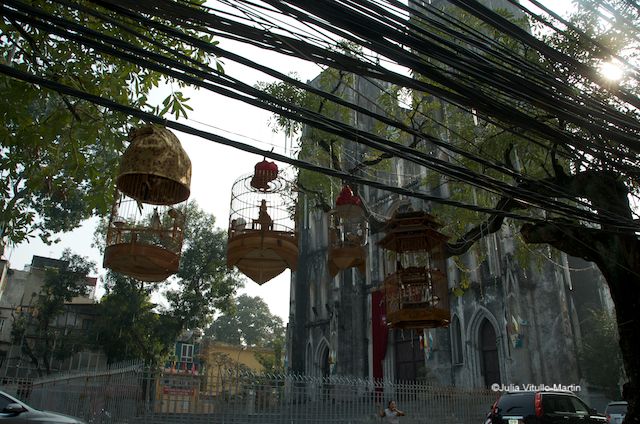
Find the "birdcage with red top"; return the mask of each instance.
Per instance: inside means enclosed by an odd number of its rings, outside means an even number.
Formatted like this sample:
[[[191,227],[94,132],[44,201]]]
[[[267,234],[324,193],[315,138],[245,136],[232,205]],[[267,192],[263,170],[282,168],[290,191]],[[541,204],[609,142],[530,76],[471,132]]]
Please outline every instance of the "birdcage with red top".
[[[236,268],[256,283],[262,284],[276,277],[287,269],[295,270],[297,266],[298,250],[298,239],[293,218],[295,203],[291,192],[288,188],[286,179],[277,171],[277,165],[271,162],[270,169],[276,171],[267,175],[265,171],[267,161],[263,160],[256,166],[254,174],[242,176],[236,180],[232,187],[229,221],[227,255],[227,266]]]
[[[336,207],[329,212],[328,238],[329,242],[328,256],[329,268],[330,273],[335,276],[338,272],[350,268],[357,268],[364,274],[366,263],[366,247],[368,236],[368,222],[362,204],[361,198],[353,192],[350,186],[345,185],[336,199]]]

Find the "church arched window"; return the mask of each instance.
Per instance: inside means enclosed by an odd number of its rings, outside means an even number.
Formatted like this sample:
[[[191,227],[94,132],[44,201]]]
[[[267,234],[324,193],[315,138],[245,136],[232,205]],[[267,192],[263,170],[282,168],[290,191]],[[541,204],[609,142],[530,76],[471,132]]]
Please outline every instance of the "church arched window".
[[[461,330],[460,320],[459,320],[458,316],[454,315],[451,326],[451,338],[452,358],[452,362],[454,365],[463,363],[463,350]]]

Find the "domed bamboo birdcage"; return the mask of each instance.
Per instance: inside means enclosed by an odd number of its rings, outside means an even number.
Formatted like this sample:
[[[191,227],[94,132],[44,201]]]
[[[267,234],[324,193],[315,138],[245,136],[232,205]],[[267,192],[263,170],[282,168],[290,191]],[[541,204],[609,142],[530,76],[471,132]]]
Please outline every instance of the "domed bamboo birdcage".
[[[121,158],[120,170],[117,180],[118,189],[125,195],[142,203],[158,205],[173,205],[187,200],[190,194],[191,168],[191,162],[176,136],[170,131],[161,127],[149,125],[132,131],[130,135],[131,142]]]
[[[366,246],[368,235],[368,223],[359,197],[355,195],[349,186],[345,185],[337,199],[335,209],[329,212],[329,247],[328,254],[329,270],[332,276],[336,275],[339,271],[354,267],[364,274],[366,263]]]
[[[386,223],[385,236],[378,244],[383,248],[391,252],[385,264],[388,269],[384,284],[387,323],[393,327],[412,329],[432,328],[449,326],[450,316],[444,247],[447,237],[436,230],[441,227],[430,214],[423,212],[398,212]]]
[[[151,282],[162,281],[178,271],[180,257],[182,248],[185,220],[183,203],[188,197],[190,192],[191,164],[178,139],[168,130],[152,125],[133,131],[131,143],[123,155],[117,183],[118,188],[108,224],[103,266],[112,270],[137,279]]]
[[[241,177],[233,184],[229,221],[227,256],[228,267],[237,267],[239,271],[257,283],[262,284],[274,278],[288,268],[295,270],[297,265],[298,251],[297,235],[292,218],[293,202],[286,191],[284,179],[276,174],[264,178],[255,174]]]

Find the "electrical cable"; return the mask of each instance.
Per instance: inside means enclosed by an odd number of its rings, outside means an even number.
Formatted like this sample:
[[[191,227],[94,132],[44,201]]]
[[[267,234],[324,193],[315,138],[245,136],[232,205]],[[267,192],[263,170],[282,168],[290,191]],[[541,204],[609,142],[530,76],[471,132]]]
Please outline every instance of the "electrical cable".
[[[585,211],[581,211],[579,212],[583,212]],[[485,186],[485,188],[486,188],[486,187]],[[564,208],[564,205],[563,206]],[[575,211],[574,212],[575,214]]]
[[[71,87],[0,63],[0,72],[10,77],[34,84],[93,103],[112,110],[136,117],[151,123],[159,124],[178,131],[196,136],[224,145],[291,165],[295,167],[305,169],[347,181],[406,196],[448,205],[483,213],[508,217],[528,222],[545,222],[545,220],[533,217],[495,209],[476,206],[428,195],[417,191],[384,184],[341,171],[319,166],[303,160],[293,158],[239,142],[176,122],[152,114],[105,98],[81,91]]]

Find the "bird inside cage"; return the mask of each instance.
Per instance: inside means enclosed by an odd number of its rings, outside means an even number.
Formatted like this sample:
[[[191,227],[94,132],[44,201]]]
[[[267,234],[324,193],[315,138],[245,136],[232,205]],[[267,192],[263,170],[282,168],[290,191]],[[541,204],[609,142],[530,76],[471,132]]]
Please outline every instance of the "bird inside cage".
[[[263,199],[259,207],[259,213],[258,218],[253,221],[254,225],[254,229],[258,225],[260,229],[265,230],[273,230],[273,220],[268,213],[267,208],[266,200]]]

